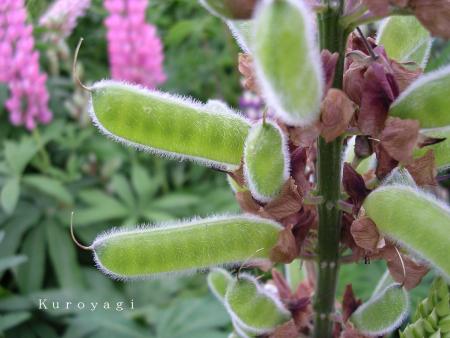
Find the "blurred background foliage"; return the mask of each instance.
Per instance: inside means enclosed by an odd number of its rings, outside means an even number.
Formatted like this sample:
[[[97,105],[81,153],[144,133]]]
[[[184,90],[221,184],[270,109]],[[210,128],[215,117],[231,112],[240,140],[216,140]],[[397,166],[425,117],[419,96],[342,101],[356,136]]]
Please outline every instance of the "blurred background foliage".
[[[6,86],[0,87],[0,336],[15,338],[89,337],[94,338],[152,337],[163,338],[205,338],[226,337],[230,324],[222,307],[208,294],[204,274],[128,283],[111,280],[96,269],[90,253],[78,250],[71,241],[69,233],[70,215],[74,210],[77,234],[84,243],[90,243],[97,234],[112,227],[166,221],[200,215],[240,211],[223,174],[195,165],[156,158],[119,145],[104,137],[89,123],[86,110],[86,94],[75,88],[71,75],[71,59],[54,66],[46,55],[54,47],[39,41],[42,68],[50,73],[48,83],[54,120],[47,126],[40,126],[30,133],[24,129],[10,126],[4,106],[7,95]],[[191,0],[152,0],[148,9],[148,20],[157,26],[165,48],[165,69],[169,79],[161,89],[174,93],[189,95],[204,101],[210,98],[220,98],[236,106],[241,91],[237,69],[237,48],[226,27]],[[106,14],[101,0],[95,0],[67,42],[72,52],[80,37],[86,38],[80,54],[83,81],[89,83],[109,76],[103,20]],[[357,295],[367,300],[385,267],[381,262],[368,265],[361,264],[343,267],[339,294],[346,284],[352,282]],[[437,42],[430,69],[450,61],[450,46]],[[31,20],[35,22],[51,1],[29,0],[27,4]],[[86,302],[86,309],[51,310],[52,300],[59,301]],[[112,309],[89,311],[89,302],[98,302],[101,309],[105,301],[109,301]],[[39,298],[47,300],[48,311],[38,310]],[[415,299],[426,295],[426,287],[418,287]],[[124,311],[115,311],[116,302],[123,302]],[[34,33],[38,42],[42,31],[37,28]],[[132,299],[135,310],[128,311]]]

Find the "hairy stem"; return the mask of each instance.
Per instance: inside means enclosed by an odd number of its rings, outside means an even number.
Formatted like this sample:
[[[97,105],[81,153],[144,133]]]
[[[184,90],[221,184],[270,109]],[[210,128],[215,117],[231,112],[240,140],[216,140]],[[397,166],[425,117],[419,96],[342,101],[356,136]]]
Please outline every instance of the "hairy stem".
[[[338,274],[341,225],[341,212],[338,204],[340,197],[341,169],[342,136],[329,143],[320,137],[318,141],[317,181],[319,195],[323,197],[323,202],[319,207],[319,224],[317,253],[318,257],[318,272],[316,293],[314,303],[315,317],[314,338],[327,338],[332,336],[335,295]],[[345,52],[346,30],[340,23],[343,6],[343,1],[341,0],[338,5],[333,7],[330,3],[336,1],[329,1],[327,10],[319,15],[320,39],[321,49],[327,49],[331,52],[339,52],[339,57],[333,87],[342,88],[343,69]]]

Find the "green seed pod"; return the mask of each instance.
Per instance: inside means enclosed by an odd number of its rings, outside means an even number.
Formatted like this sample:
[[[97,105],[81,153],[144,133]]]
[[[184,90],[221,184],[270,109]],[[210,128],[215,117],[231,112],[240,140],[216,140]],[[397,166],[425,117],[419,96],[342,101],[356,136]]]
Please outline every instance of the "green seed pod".
[[[449,93],[450,83],[450,65],[438,70],[425,74],[415,81],[395,100],[390,109],[390,115],[396,116],[405,119],[412,119],[419,120],[422,128],[435,128],[450,125],[450,114],[447,112],[450,105],[450,97]]]
[[[300,126],[311,124],[319,118],[320,104],[323,93],[324,84],[320,55],[316,46],[312,20],[313,16],[307,8],[303,1],[293,0],[267,0],[261,2],[256,11],[253,27],[253,36],[251,48],[257,77],[263,93],[268,105],[274,108],[277,115],[285,122],[291,125]]]
[[[363,206],[367,215],[374,221],[378,229],[387,236],[397,241],[433,265],[446,275],[450,276],[450,260],[448,259],[450,247],[450,211],[448,206],[426,193],[414,187],[393,184],[381,187],[369,194],[365,200]]]
[[[450,126],[441,128],[427,129],[421,130],[421,133],[427,136],[437,138],[445,138],[445,140],[436,144],[415,150],[414,155],[417,157],[423,156],[429,149],[433,149],[435,157],[435,163],[439,170],[444,170],[450,167]]]
[[[393,284],[361,306],[356,310],[350,318],[350,320],[356,328],[365,334],[376,336],[383,335],[391,332],[398,327],[399,327],[407,315],[409,306],[408,295],[405,289],[400,284]]]
[[[289,177],[289,155],[286,138],[280,128],[273,122],[266,121],[257,123],[251,128],[245,143],[244,152],[244,173],[247,185],[255,198],[262,202],[268,202],[278,195],[283,185]]]
[[[253,20],[227,20],[226,22],[232,34],[240,48],[246,53],[250,53],[250,45],[252,29]]]
[[[432,43],[432,39],[429,31],[424,28],[416,18],[415,16],[391,16],[384,20],[377,34],[377,43],[384,47],[389,57],[400,62],[408,62],[413,61],[423,68],[426,66],[430,52]]]
[[[272,294],[267,291],[259,284],[255,278],[247,274],[241,274],[237,280],[230,284],[225,297],[225,305],[233,321],[241,328],[251,333],[258,334],[264,334],[273,331],[275,327],[289,320],[290,314],[284,307],[282,303]]]
[[[227,270],[220,268],[213,268],[209,273],[207,279],[208,284],[209,288],[219,301],[223,302],[228,286],[232,281],[233,279],[231,275]]]
[[[106,135],[117,141],[158,155],[181,159],[187,159],[199,162],[208,166],[226,170],[234,170],[239,167],[249,126],[248,122],[241,115],[225,112],[223,108],[217,109],[210,105],[206,106],[191,100],[115,81],[102,81],[95,84],[91,89],[92,96],[90,114],[94,124]]]
[[[98,267],[105,273],[118,279],[137,278],[174,272],[193,271],[219,265],[231,265],[250,260],[255,261],[269,258],[271,248],[276,244],[281,227],[278,223],[258,217],[245,215],[246,216],[227,216],[198,219],[188,222],[164,226],[144,227],[132,230],[115,230],[99,236],[89,248],[94,251],[94,256]]]

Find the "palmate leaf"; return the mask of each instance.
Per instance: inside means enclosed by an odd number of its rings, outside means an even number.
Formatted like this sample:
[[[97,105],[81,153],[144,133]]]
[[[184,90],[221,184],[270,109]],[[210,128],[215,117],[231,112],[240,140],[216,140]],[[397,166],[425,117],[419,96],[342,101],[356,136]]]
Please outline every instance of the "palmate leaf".
[[[391,16],[384,20],[377,34],[377,43],[384,47],[389,57],[400,62],[408,62],[413,61],[423,68],[426,66],[431,48],[432,40],[430,33],[426,30],[414,16]]]
[[[442,202],[437,201],[434,197],[414,187],[395,184],[380,187],[372,192],[365,200],[363,206],[367,214],[375,223],[380,231],[388,237],[396,241],[433,265],[437,270],[450,277],[450,240],[448,235],[450,231],[450,208]]]
[[[449,112],[450,102],[450,65],[438,70],[425,74],[415,81],[395,100],[390,109],[389,114],[395,116],[405,119],[415,119],[419,121],[422,128],[435,128],[450,125],[450,116]]]
[[[104,273],[119,279],[135,278],[176,272],[193,271],[219,265],[234,264],[248,260],[268,259],[272,248],[276,243],[281,226],[277,223],[269,220],[253,216],[224,216],[201,219],[195,219],[189,222],[181,222],[177,224],[138,228],[129,230],[125,229],[115,230],[99,236],[90,247],[94,252],[97,265]]]

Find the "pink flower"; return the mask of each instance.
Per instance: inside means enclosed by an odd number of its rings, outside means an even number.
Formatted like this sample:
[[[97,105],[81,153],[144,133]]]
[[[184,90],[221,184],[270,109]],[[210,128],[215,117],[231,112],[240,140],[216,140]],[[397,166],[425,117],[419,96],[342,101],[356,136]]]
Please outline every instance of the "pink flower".
[[[75,27],[78,18],[83,16],[91,3],[91,0],[56,0],[49,8],[39,20],[39,25],[45,27],[55,33],[56,33],[59,38],[65,38],[69,36]]]
[[[49,95],[46,86],[46,81],[47,77],[45,73],[41,73],[39,67],[39,53],[34,50],[34,39],[32,35],[32,26],[26,23],[26,19],[27,15],[24,4],[24,0],[2,0],[0,7],[0,81],[8,84],[10,96],[5,105],[10,114],[10,120],[13,125],[24,125],[27,129],[31,130],[35,128],[37,122],[44,123],[50,122],[52,118],[52,114],[48,108]]]
[[[112,77],[119,80],[123,80],[153,88],[164,82],[166,78],[162,65],[164,59],[163,48],[155,27],[145,22],[145,14],[148,0],[105,0],[104,4],[109,13],[109,15],[105,21],[105,25],[107,29],[108,51]]]

